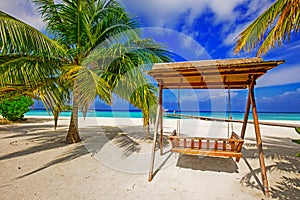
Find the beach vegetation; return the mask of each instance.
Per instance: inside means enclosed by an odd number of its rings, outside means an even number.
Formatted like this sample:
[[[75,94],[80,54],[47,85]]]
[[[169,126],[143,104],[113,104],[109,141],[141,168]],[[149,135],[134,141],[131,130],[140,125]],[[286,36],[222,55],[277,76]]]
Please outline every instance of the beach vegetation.
[[[265,54],[272,48],[283,45],[285,41],[290,41],[291,35],[299,32],[300,24],[300,0],[276,0],[273,4],[258,17],[249,25],[238,35],[236,45],[234,50],[236,54],[242,50],[248,53],[258,47],[256,55],[259,56]]]
[[[11,97],[11,96],[1,100],[0,105],[0,113],[4,119],[8,120],[9,121],[13,121],[24,120],[24,114],[30,110],[29,107],[33,105],[35,103],[34,102],[31,97],[25,96],[15,96]]]

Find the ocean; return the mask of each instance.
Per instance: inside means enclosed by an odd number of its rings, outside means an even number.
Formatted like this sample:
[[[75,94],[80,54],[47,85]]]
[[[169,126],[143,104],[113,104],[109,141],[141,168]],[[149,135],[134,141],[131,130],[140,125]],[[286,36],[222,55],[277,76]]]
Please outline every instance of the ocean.
[[[142,114],[141,111],[88,111],[87,113],[87,117],[105,117],[112,118],[110,117],[119,118],[142,118]],[[300,121],[300,113],[288,112],[259,112],[258,114],[259,120],[267,120],[296,121]],[[228,113],[224,112],[212,112],[208,111],[202,112],[182,112],[177,114],[181,114],[199,116],[217,118],[221,118],[228,119]],[[52,116],[52,114],[47,112],[46,110],[31,110],[25,114],[25,117],[30,116]],[[233,112],[231,117],[235,120],[243,120],[244,114],[243,112]],[[65,111],[60,114],[61,117],[68,117],[72,114],[71,113],[70,111]],[[250,112],[249,116],[249,120],[252,120],[252,116]],[[79,112],[79,116],[83,116],[81,112]],[[170,114],[172,114],[171,111]]]

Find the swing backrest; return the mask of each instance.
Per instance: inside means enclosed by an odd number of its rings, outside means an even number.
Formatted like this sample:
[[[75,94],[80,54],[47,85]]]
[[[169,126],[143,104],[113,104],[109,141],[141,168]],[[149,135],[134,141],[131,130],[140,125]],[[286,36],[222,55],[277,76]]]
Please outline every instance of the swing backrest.
[[[235,149],[237,152],[241,152],[242,146],[244,141],[234,132],[232,130],[232,133],[230,139],[236,140],[240,141],[235,144]]]

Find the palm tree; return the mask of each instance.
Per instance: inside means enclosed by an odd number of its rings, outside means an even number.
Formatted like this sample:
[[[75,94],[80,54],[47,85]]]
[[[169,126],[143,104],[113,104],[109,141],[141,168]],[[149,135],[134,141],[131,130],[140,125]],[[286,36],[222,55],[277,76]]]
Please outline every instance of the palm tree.
[[[64,0],[56,5],[53,0],[34,0],[42,17],[47,24],[47,30],[67,52],[67,62],[64,62],[61,68],[62,75],[59,80],[68,84],[72,91],[73,101],[72,114],[68,134],[66,139],[68,143],[75,143],[80,141],[78,130],[78,109],[86,111],[97,95],[106,102],[110,103],[111,90],[121,97],[132,102],[136,105],[141,105],[137,103],[138,99],[130,99],[129,96],[131,91],[146,80],[140,67],[143,64],[170,60],[166,51],[153,41],[140,38],[139,33],[136,29],[138,26],[137,20],[129,16],[119,4],[113,0]],[[150,93],[154,91],[149,90]]]
[[[267,53],[270,48],[275,48],[275,46],[281,46],[285,40],[290,41],[290,37],[292,33],[298,33],[300,25],[300,0],[277,0],[265,11],[255,20],[241,33],[239,34],[238,39],[234,51],[236,53],[240,52],[242,49],[246,52],[249,52],[258,46],[257,56]]]
[[[64,61],[66,55],[64,49],[54,41],[50,39],[39,31],[28,25],[3,12],[0,11],[0,94],[0,102],[8,96],[26,95],[35,98],[41,99],[49,110],[53,110],[54,105],[60,106],[60,92],[57,87],[59,84],[57,80],[59,73],[59,67]]]

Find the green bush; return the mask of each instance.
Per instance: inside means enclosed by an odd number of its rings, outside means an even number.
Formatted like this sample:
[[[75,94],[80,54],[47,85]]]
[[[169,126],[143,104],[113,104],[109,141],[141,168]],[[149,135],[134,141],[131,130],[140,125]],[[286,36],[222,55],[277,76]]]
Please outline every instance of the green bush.
[[[12,97],[8,98],[5,100],[0,102],[0,113],[2,116],[3,117],[8,120],[11,121],[23,120],[24,118],[24,114],[30,110],[29,107],[30,105],[31,107],[34,103],[34,102],[30,97],[24,96],[18,96],[16,97]]]

